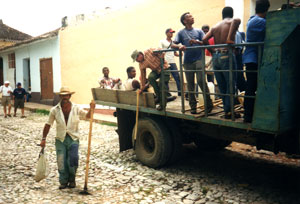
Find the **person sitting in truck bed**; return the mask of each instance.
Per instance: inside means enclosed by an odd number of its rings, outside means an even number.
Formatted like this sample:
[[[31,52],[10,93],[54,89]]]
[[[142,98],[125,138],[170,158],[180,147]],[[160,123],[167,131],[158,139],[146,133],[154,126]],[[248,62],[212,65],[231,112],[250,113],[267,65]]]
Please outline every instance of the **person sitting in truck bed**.
[[[136,76],[136,71],[134,67],[130,66],[131,67],[128,67],[126,71],[127,71],[128,78],[123,85],[125,90],[129,90],[134,91],[138,89],[140,89],[140,84],[138,80],[134,79]]]
[[[160,62],[161,58],[164,58],[164,54],[156,54],[154,53],[155,49],[151,48],[143,52],[138,51],[136,50],[132,53],[131,57],[135,63],[136,60],[139,64],[140,69],[141,73],[141,92],[145,90],[146,90],[146,69],[149,68],[153,71],[148,75],[148,80],[150,85],[154,88],[154,91],[156,96],[156,100],[159,104],[158,108],[156,109],[162,111],[165,105],[165,104],[162,103],[162,93],[161,88],[158,84],[156,80],[160,78],[161,76],[161,64]],[[165,72],[170,69],[169,65],[165,60],[163,66],[165,71],[163,72],[164,74],[164,81],[166,90],[168,93],[168,85],[170,78],[170,72]],[[168,101],[174,100],[177,98],[174,96],[169,96]],[[166,102],[167,100],[167,94],[165,94]]]
[[[109,69],[108,67],[104,67],[102,70],[102,72],[104,76],[101,78],[100,78],[98,82],[99,82],[100,88],[109,89],[121,89],[121,84],[122,86],[121,80],[119,78],[113,79],[115,78],[110,78],[109,75]]]

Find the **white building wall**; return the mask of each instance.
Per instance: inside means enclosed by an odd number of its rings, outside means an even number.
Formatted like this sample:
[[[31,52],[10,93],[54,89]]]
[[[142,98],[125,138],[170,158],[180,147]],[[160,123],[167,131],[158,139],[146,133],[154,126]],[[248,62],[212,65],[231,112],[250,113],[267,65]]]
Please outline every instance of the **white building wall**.
[[[15,88],[14,74],[14,70],[16,69],[8,68],[8,53],[6,54],[0,54],[1,58],[2,56],[3,62],[3,77],[4,81],[10,81],[10,86],[13,88]],[[10,51],[9,53],[11,53]]]
[[[225,6],[229,6],[233,8],[234,12],[234,18],[238,18],[241,19],[241,23],[239,29],[239,31],[243,32],[244,30],[242,24],[243,26],[244,20],[244,0],[225,0]]]
[[[4,70],[4,79],[8,78],[8,79],[12,78],[13,81],[14,75],[9,71],[14,69],[8,69],[8,54],[14,52],[15,52],[16,62],[16,82],[23,82],[23,59],[29,59],[30,61],[31,92],[41,92],[40,73],[40,59],[45,58],[52,58],[53,72],[53,86],[54,92],[59,92],[61,85],[61,73],[60,58],[59,37],[54,37],[56,38],[49,39],[42,41],[33,42],[32,44],[26,45],[22,47],[11,50],[5,53],[0,54],[3,58]]]

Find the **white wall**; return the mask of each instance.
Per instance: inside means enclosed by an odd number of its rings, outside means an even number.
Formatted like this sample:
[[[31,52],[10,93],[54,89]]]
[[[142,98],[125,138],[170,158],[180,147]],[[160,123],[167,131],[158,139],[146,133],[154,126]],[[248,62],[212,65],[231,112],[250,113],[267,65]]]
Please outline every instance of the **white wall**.
[[[241,19],[241,23],[239,29],[239,31],[243,32],[244,30],[243,31],[243,26],[242,26],[244,22],[244,1],[242,0],[225,0],[225,6],[229,6],[233,8],[234,12],[234,18],[239,18]]]
[[[8,68],[8,53],[6,54],[0,54],[1,58],[2,56],[3,62],[3,77],[4,81],[10,81],[10,86],[13,88],[15,88],[14,74],[14,70],[16,69]],[[10,51],[9,53],[11,53]],[[2,85],[1,83],[0,85]]]
[[[55,38],[34,42],[28,45],[24,46],[20,48],[16,48],[5,53],[0,54],[3,58],[4,70],[4,80],[12,73],[8,73],[8,59],[7,54],[10,53],[15,52],[16,62],[16,82],[23,82],[23,59],[28,58],[30,59],[30,66],[31,88],[31,92],[41,92],[40,73],[40,59],[45,58],[52,58],[53,68],[53,84],[54,92],[59,92],[61,85],[61,72],[59,46],[59,37],[55,37]]]

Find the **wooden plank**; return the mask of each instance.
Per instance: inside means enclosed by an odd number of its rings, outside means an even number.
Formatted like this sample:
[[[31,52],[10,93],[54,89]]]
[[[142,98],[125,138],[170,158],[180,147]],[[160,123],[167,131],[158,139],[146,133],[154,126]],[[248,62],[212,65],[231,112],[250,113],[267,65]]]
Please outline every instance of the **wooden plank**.
[[[98,100],[100,101],[118,103],[132,105],[136,105],[136,92],[134,91],[113,90],[107,89],[97,88],[93,88],[92,91],[94,99],[94,100]],[[154,94],[152,93],[142,93],[145,94],[145,97],[141,97],[139,101],[139,105],[142,106],[147,103],[147,107],[154,108],[155,108]],[[146,101],[143,100],[147,99],[146,100]]]
[[[114,90],[104,89],[98,88],[94,88],[95,93],[95,97],[94,100],[98,100],[108,102],[118,103],[117,102]]]

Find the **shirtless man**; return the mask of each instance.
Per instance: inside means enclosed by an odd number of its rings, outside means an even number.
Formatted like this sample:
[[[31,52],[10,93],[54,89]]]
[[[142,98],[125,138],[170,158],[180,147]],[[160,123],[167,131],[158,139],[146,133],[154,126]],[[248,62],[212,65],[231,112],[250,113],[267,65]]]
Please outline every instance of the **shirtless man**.
[[[240,24],[241,20],[237,18],[233,19],[233,9],[230,7],[225,7],[222,12],[223,20],[217,24],[204,36],[203,41],[204,44],[209,45],[208,40],[212,37],[214,37],[215,44],[234,44],[235,40],[235,35],[237,31]],[[211,53],[213,53],[213,66],[214,70],[230,70],[229,63],[229,56],[232,57],[233,65],[232,69],[235,70],[236,68],[236,64],[234,54],[230,56],[228,48],[219,48],[215,49],[210,49]],[[224,94],[234,93],[235,85],[235,77],[234,77],[237,73],[233,72],[233,81],[231,82],[229,80],[229,72],[215,72],[216,79],[221,93]],[[232,114],[230,108],[230,96],[221,96],[223,101],[225,116],[223,118],[230,119]],[[234,83],[233,84],[233,90],[230,90],[230,83]],[[237,114],[235,114],[235,117],[241,117]]]

